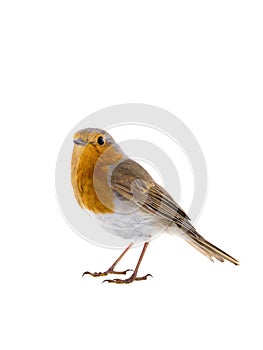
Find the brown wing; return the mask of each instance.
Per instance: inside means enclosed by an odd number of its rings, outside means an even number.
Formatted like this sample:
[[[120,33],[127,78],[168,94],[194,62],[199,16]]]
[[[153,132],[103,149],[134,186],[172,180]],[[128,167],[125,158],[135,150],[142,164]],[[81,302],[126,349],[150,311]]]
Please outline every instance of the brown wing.
[[[202,237],[195,229],[190,222],[189,218],[168,193],[159,185],[154,181],[144,168],[132,160],[127,159],[116,167],[112,174],[112,189],[126,199],[131,200],[146,211],[153,213],[174,223],[183,230],[186,234],[185,240],[203,254],[213,261],[213,257],[222,262],[226,259],[235,264],[238,265],[239,261],[234,258],[212,244]]]
[[[180,226],[188,230],[193,228],[189,221],[190,219],[182,209],[164,189],[153,180],[146,170],[133,160],[127,159],[118,165],[113,171],[111,181],[113,191],[114,190],[120,195],[129,200],[133,200],[137,205],[148,211],[160,216],[161,217],[173,221]]]

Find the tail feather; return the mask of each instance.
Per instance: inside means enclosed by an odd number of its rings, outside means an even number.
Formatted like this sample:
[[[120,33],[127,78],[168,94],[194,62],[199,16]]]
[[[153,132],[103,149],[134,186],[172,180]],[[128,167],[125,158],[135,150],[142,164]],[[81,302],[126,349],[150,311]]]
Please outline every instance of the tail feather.
[[[201,253],[206,256],[207,256],[209,260],[212,260],[210,261],[214,262],[211,254],[210,254],[205,250],[198,245],[198,244],[193,241],[187,240],[187,242]]]
[[[213,257],[222,262],[224,262],[224,260],[227,260],[236,265],[239,265],[239,261],[223,251],[212,244],[206,240],[201,236],[195,232],[195,235],[190,235],[192,236],[185,240],[200,252],[206,256],[212,261],[213,261]]]

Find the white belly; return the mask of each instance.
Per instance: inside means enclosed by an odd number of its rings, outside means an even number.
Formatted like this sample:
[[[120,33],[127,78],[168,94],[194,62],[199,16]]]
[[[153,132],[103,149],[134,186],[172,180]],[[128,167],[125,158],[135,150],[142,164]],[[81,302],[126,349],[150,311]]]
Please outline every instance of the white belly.
[[[118,201],[115,205],[115,212],[111,214],[94,214],[93,212],[89,212],[94,219],[100,223],[105,230],[113,234],[121,237],[135,243],[144,242],[148,241],[155,237],[164,231],[169,223],[157,216],[153,214],[147,212],[140,208],[135,204],[131,202],[127,201],[121,203]]]

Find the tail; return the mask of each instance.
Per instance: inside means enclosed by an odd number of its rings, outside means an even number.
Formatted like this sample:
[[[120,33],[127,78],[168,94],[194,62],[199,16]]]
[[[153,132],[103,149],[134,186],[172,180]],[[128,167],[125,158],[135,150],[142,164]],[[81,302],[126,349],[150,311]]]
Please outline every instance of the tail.
[[[236,265],[240,265],[239,261],[215,246],[206,240],[200,235],[195,231],[194,234],[188,233],[188,238],[187,236],[186,241],[200,252],[206,256],[212,261],[213,261],[213,257],[222,262],[224,262],[224,260],[227,260],[232,263]]]

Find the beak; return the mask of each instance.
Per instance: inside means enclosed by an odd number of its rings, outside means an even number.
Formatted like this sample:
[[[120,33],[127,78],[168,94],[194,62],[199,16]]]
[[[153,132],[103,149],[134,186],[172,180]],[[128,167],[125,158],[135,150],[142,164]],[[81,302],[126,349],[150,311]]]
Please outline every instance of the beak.
[[[83,141],[80,137],[79,139],[74,139],[73,142],[77,145],[83,146],[87,145],[87,142]]]

